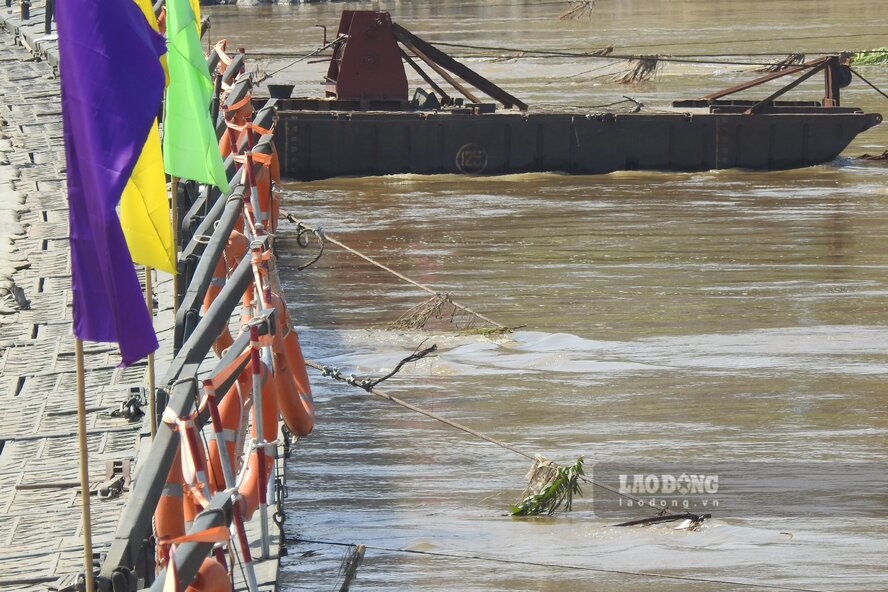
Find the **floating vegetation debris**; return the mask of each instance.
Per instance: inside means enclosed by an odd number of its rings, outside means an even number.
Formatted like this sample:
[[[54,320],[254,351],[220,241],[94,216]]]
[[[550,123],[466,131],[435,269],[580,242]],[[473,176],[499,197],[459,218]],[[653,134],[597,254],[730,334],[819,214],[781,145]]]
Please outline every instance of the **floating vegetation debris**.
[[[523,324],[522,326],[512,327],[483,327],[459,330],[461,335],[474,336],[493,337],[507,334],[524,327]]]
[[[773,64],[757,69],[756,72],[776,72],[784,70],[790,67],[804,63],[806,57],[804,53],[792,53],[786,57],[773,63]]]
[[[582,494],[579,482],[580,477],[584,475],[583,467],[584,457],[580,456],[572,466],[559,466],[541,455],[537,455],[534,463],[527,475],[528,485],[523,494],[523,500],[512,507],[510,512],[512,516],[524,516],[553,515],[563,507],[564,511],[571,512],[573,496]]]
[[[871,50],[854,53],[851,58],[852,63],[856,65],[870,65],[888,63],[888,47],[882,47]]]
[[[454,329],[462,334],[481,335],[493,335],[511,332],[513,329],[500,324],[460,304],[453,301],[449,293],[436,293],[430,298],[411,308],[388,326],[387,330]],[[478,326],[479,322],[484,325]]]
[[[570,3],[576,5],[559,16],[559,20],[580,20],[584,18],[591,19],[593,9],[597,0],[570,0]]]
[[[649,55],[647,56],[640,56],[629,61],[629,69],[622,74],[617,74],[611,81],[621,84],[636,84],[650,79],[657,73],[660,68],[659,55]]]
[[[435,295],[410,309],[387,327],[391,330],[402,330],[421,329],[433,321],[441,321],[445,323],[454,323],[459,310],[455,307],[449,294],[444,293]]]

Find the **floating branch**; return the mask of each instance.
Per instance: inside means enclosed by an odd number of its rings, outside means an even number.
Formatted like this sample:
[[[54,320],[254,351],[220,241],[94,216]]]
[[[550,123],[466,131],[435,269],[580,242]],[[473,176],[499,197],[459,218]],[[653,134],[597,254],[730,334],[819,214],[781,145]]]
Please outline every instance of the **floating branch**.
[[[658,71],[660,67],[659,56],[655,55],[649,56],[640,56],[629,61],[629,67],[627,71],[622,74],[615,76],[611,81],[621,84],[636,84],[651,79]]]
[[[592,51],[587,55],[594,56],[606,56],[611,54],[614,50],[614,46],[608,46]]]
[[[579,480],[584,474],[583,467],[584,457],[580,456],[573,465],[565,467],[556,465],[541,455],[537,455],[535,461],[528,474],[528,485],[523,494],[523,500],[511,508],[511,516],[518,516],[553,515],[563,507],[565,511],[571,511],[572,507],[573,496],[582,494]]]
[[[577,4],[575,6],[559,16],[559,20],[580,20],[584,18],[591,19],[593,8],[597,0],[571,0],[571,4]]]
[[[773,64],[754,70],[760,72],[774,72],[781,71],[790,67],[801,64],[805,61],[806,57],[804,53],[792,53],[786,57],[773,63]]]

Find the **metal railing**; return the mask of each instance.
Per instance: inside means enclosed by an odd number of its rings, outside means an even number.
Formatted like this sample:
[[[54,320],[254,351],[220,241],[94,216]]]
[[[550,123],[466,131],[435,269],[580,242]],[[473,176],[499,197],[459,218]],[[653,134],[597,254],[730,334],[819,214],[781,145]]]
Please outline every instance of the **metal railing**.
[[[214,342],[229,322],[245,291],[254,279],[253,262],[248,251],[230,275],[218,295],[202,315],[201,308],[217,263],[222,256],[230,234],[243,210],[250,193],[237,181],[243,175],[234,160],[230,158],[227,165],[233,191],[225,196],[212,187],[195,193],[182,219],[182,236],[188,241],[182,247],[178,266],[185,293],[175,296],[180,299],[174,329],[175,356],[158,385],[158,418],[166,410],[167,415],[186,417],[195,409],[199,391],[196,377]],[[135,590],[141,585],[150,585],[155,575],[152,536],[152,520],[168,474],[180,444],[180,433],[168,422],[158,421],[158,429],[149,451],[140,464],[137,478],[96,582],[98,591],[117,592]],[[250,361],[248,357],[232,370],[242,353],[251,346],[249,332],[243,332],[220,359],[210,375],[225,375],[215,384],[216,402],[220,402]],[[175,561],[177,578],[184,587],[193,579],[213,544],[203,542],[186,542],[177,548],[171,560]],[[207,508],[196,517],[188,533],[196,533],[211,527],[232,526],[232,491],[215,494]],[[274,308],[257,311],[255,317],[263,334],[274,333],[277,322]],[[273,100],[254,115],[257,125],[270,127],[274,119]],[[269,236],[255,236],[249,248],[267,251],[270,247]],[[195,415],[195,427],[199,430],[209,421],[209,410],[205,409]],[[271,151],[270,143],[260,142],[255,147],[239,145],[238,150]],[[163,589],[162,572],[152,589]]]

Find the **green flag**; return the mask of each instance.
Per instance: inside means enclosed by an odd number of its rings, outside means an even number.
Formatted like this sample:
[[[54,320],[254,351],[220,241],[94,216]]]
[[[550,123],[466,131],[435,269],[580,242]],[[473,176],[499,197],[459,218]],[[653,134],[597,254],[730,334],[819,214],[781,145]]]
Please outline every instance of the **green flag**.
[[[165,106],[163,143],[163,159],[165,172],[173,176],[214,185],[226,193],[229,188],[209,108],[213,91],[213,85],[204,56],[201,49],[194,11],[189,0],[167,0],[167,23],[166,27],[170,81],[167,91]]]

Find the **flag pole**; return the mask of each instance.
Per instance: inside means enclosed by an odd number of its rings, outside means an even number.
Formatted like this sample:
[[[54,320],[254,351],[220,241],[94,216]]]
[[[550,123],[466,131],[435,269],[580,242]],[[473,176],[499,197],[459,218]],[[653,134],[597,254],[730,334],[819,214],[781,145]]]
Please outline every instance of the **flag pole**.
[[[150,352],[147,357],[147,375],[148,391],[147,395],[150,418],[150,432],[152,441],[156,435],[157,427],[156,399],[155,380],[155,361],[154,352]],[[149,266],[145,266],[145,295],[147,308],[150,316],[154,318],[152,268]]]
[[[76,377],[77,389],[77,404],[80,472],[83,530],[84,563],[86,586],[86,592],[95,592],[94,582],[90,500],[88,462],[88,448],[86,428],[86,411],[84,365],[83,343],[80,338],[75,338]]]
[[[177,315],[179,302],[179,287],[180,279],[178,265],[178,255],[180,250],[179,239],[179,223],[178,200],[178,193],[179,177],[171,176],[171,202],[172,232],[175,272],[173,275],[173,293],[174,297],[173,304],[174,319]]]

